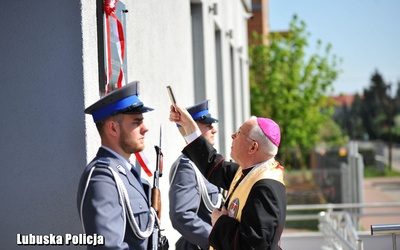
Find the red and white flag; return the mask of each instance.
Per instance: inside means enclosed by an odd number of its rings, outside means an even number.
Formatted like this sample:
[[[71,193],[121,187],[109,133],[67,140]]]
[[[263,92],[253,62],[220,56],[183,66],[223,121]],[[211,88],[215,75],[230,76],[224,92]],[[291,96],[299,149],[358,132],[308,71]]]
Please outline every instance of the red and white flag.
[[[103,8],[104,14],[103,13],[104,22],[104,43],[106,47],[104,53],[105,51],[105,69],[106,81],[105,94],[107,94],[116,88],[120,88],[127,83],[126,82],[123,70],[123,65],[125,54],[125,50],[124,33],[122,24],[118,18],[115,13],[116,7],[118,0],[104,0],[103,4]],[[116,67],[112,62],[114,57],[118,57],[119,63],[119,69],[115,69],[119,74],[115,83],[115,80],[112,74],[113,70],[113,66]],[[117,55],[112,55],[112,51],[117,52]],[[112,45],[112,40],[114,42]]]
[[[154,169],[151,165],[144,153],[142,150],[141,152],[137,153],[135,153],[135,156],[137,160],[141,166],[142,168],[148,176],[148,177],[152,177],[154,170]]]

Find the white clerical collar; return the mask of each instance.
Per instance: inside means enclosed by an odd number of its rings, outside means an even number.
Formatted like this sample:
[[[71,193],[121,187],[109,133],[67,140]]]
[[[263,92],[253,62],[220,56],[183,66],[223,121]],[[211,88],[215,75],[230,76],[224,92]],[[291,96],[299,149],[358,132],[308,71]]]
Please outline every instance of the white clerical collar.
[[[268,162],[270,162],[271,163],[275,161],[274,157],[271,158],[267,160],[256,164],[252,167],[253,169],[265,164]]]
[[[114,155],[120,160],[124,163],[128,170],[131,171],[132,165],[123,157],[119,154],[117,153],[113,150],[103,145],[104,146],[100,146],[103,148],[108,151]]]

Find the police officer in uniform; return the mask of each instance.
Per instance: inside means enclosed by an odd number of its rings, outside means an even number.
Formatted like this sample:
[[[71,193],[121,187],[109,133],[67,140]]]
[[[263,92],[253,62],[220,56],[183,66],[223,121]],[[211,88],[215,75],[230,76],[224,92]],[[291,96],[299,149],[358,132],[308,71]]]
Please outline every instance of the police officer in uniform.
[[[188,144],[183,150],[184,154],[198,166],[203,174],[212,183],[225,189],[229,190],[225,204],[221,209],[214,209],[212,213],[212,229],[208,239],[210,244],[214,249],[221,250],[241,249],[246,250],[254,249],[273,250],[280,249],[280,238],[285,224],[286,212],[286,189],[283,180],[283,167],[275,160],[281,137],[279,125],[274,121],[268,118],[250,117],[232,136],[231,156],[236,162],[226,161],[201,134],[196,123],[185,109],[176,104],[171,106],[169,120],[181,125],[184,130],[183,134]]]
[[[79,185],[77,199],[78,209],[84,232],[91,235],[95,234],[104,236],[105,245],[96,247],[96,249],[152,249],[150,238],[153,232],[155,223],[157,219],[154,211],[151,207],[150,185],[145,179],[141,179],[137,168],[129,162],[131,154],[142,151],[145,146],[144,141],[145,135],[148,130],[144,122],[143,114],[154,109],[146,107],[138,97],[138,82],[132,82],[110,93],[86,109],[85,113],[92,115],[101,139],[101,145],[95,157],[84,170]]]
[[[211,213],[214,208],[219,208],[222,201],[222,196],[219,188],[212,184],[205,178],[194,164],[188,157],[183,154],[178,157],[170,169],[169,214],[172,225],[182,236],[176,243],[175,250],[209,249],[208,241],[208,237],[211,230]],[[209,111],[209,103],[207,99],[187,109],[198,126],[203,135],[211,145],[214,145],[214,136],[217,131],[212,124],[219,121],[212,117]]]

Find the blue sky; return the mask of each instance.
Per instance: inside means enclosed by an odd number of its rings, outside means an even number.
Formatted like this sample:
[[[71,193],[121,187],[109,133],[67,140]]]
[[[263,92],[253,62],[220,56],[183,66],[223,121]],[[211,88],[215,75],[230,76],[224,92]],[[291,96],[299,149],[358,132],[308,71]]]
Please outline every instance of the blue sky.
[[[342,93],[347,94],[362,93],[363,89],[369,86],[371,77],[376,69],[382,75],[386,83],[392,83],[396,86],[400,79],[400,0],[338,0],[334,1],[318,0],[269,0],[269,19],[271,31],[287,30],[294,13],[305,22],[309,33],[310,53],[315,53],[315,43],[319,38],[325,45],[329,43],[333,46],[332,52],[343,60],[341,66],[342,72],[333,85],[335,89],[334,94]]]

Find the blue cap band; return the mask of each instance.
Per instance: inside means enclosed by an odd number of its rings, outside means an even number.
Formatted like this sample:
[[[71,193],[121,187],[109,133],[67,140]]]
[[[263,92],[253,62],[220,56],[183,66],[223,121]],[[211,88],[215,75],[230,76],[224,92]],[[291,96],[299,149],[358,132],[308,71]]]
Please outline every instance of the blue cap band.
[[[201,111],[196,113],[192,115],[193,119],[196,119],[202,116],[209,114],[209,111],[207,110],[203,110]]]
[[[196,113],[192,115],[191,115],[194,120],[205,115],[209,114],[208,110],[203,110],[201,111]],[[176,123],[177,127],[181,127],[179,126],[181,125],[177,124]]]
[[[123,99],[100,108],[92,113],[93,119],[95,123],[113,114],[118,111],[120,111],[137,103],[141,103],[141,102],[137,96],[138,95],[132,95]]]

